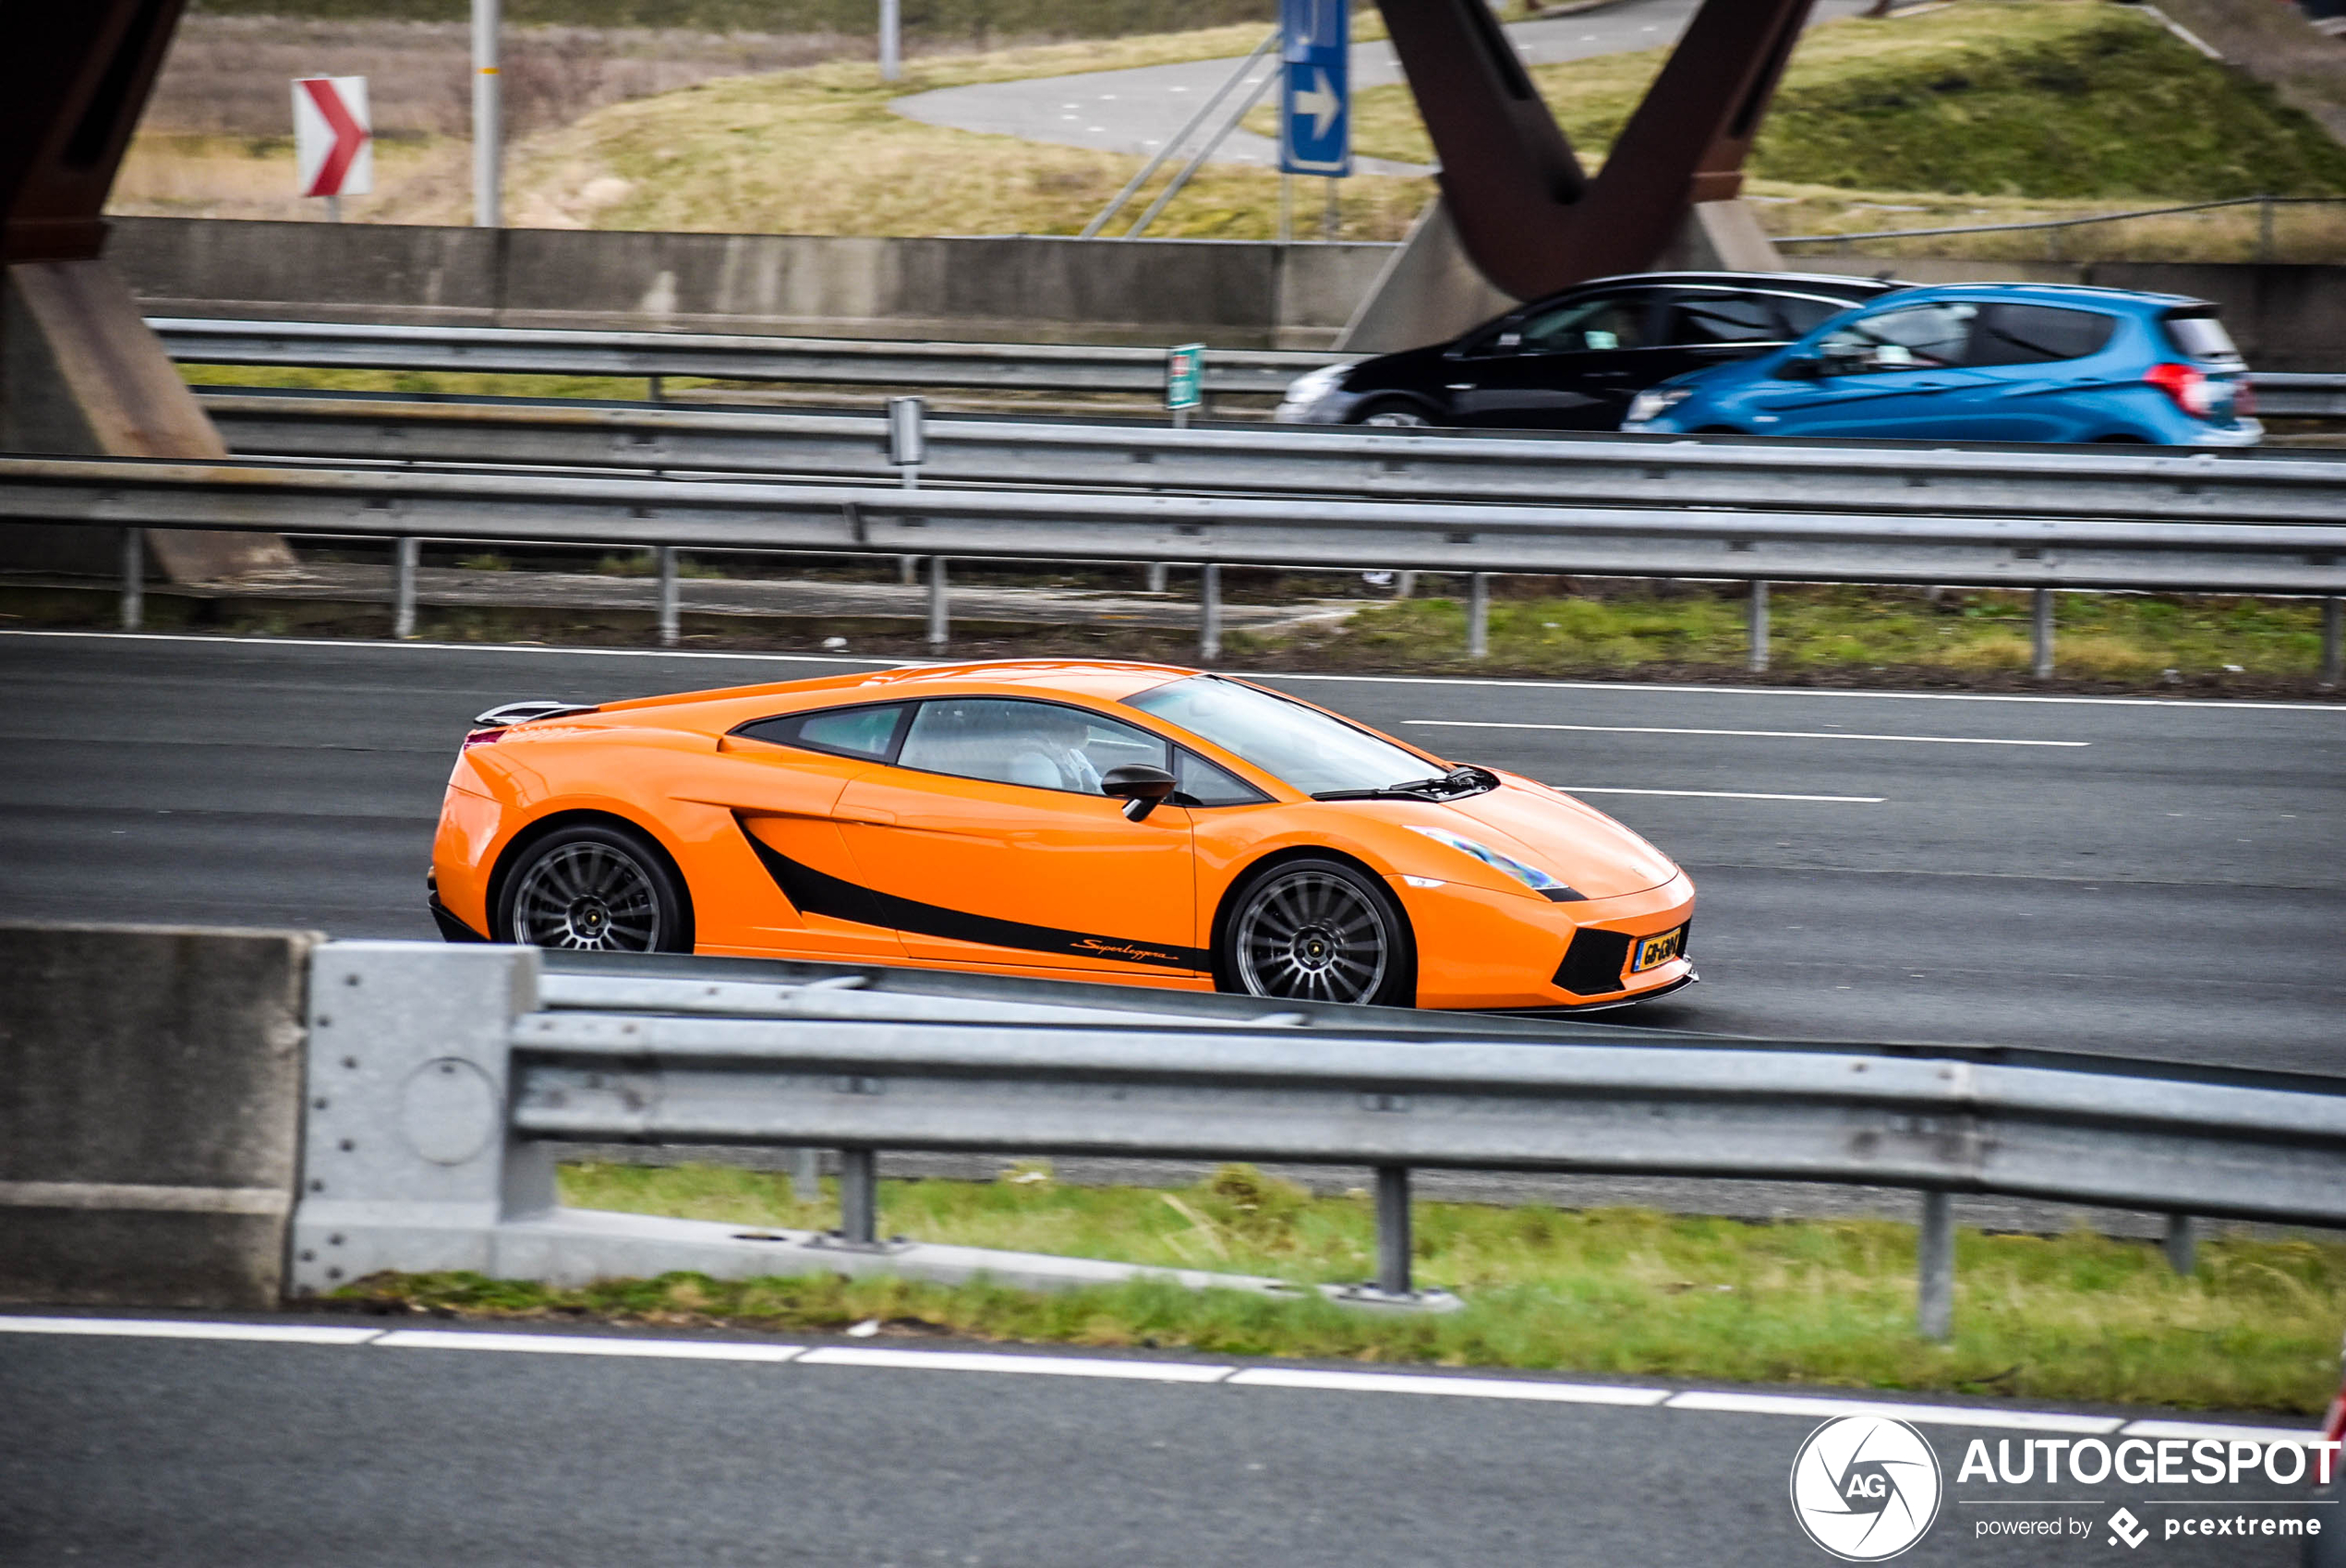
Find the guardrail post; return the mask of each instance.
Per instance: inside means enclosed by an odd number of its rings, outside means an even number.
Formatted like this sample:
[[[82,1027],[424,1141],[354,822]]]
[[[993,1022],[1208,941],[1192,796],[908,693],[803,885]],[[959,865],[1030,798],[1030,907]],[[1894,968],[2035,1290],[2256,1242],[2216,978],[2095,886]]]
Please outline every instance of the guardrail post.
[[[2260,263],[2270,263],[2275,259],[2274,201],[2270,195],[2259,197],[2259,221],[2257,259]]]
[[[143,583],[145,568],[143,530],[135,525],[124,528],[121,560],[122,579],[120,599],[120,621],[123,630],[140,631],[143,621]]]
[[[1395,598],[1407,599],[1414,597],[1419,574],[1415,570],[1405,570],[1395,573]]]
[[[1153,595],[1162,595],[1167,592],[1167,565],[1164,561],[1151,562],[1146,569],[1146,591]]]
[[[1488,576],[1481,572],[1469,574],[1469,586],[1467,628],[1467,653],[1470,659],[1480,660],[1488,657],[1488,629],[1489,597]]]
[[[1200,596],[1200,657],[1202,662],[1210,663],[1219,658],[1221,653],[1222,610],[1218,563],[1208,562],[1201,567]]]
[[[1954,1264],[1953,1230],[1951,1196],[1941,1191],[1925,1191],[1917,1238],[1917,1325],[1923,1338],[1943,1342],[1951,1337]]]
[[[674,546],[659,546],[655,551],[659,576],[658,620],[659,641],[661,646],[674,647],[680,640],[680,621],[678,597],[678,551]]]
[[[803,1205],[817,1203],[821,1200],[820,1171],[820,1151],[808,1145],[788,1150],[789,1176],[793,1201]]]
[[[2035,679],[2051,679],[2055,669],[2055,636],[2053,591],[2048,587],[2034,590],[2032,604],[2032,669]]]
[[[2188,1276],[2195,1271],[2195,1232],[2192,1216],[2181,1213],[2171,1213],[2167,1217],[2163,1246],[2165,1256],[2172,1271],[2179,1275]]]
[[[2323,602],[2323,623],[2320,681],[2326,686],[2337,686],[2346,673],[2341,668],[2342,657],[2346,657],[2346,601],[2337,597],[2328,597]]]
[[[394,543],[394,600],[393,636],[403,641],[415,636],[416,616],[416,578],[419,551],[419,540],[413,537],[403,537]]]
[[[840,1189],[841,1222],[838,1238],[848,1245],[869,1246],[877,1243],[877,1187],[876,1152],[869,1149],[847,1149],[840,1152]]]
[[[1747,670],[1752,673],[1765,673],[1770,667],[1770,583],[1766,580],[1754,580],[1750,585],[1747,609]]]
[[[933,654],[946,651],[949,638],[949,624],[948,600],[948,559],[941,555],[930,557],[927,607],[927,646]]]
[[[1409,1168],[1402,1165],[1376,1166],[1377,1269],[1376,1288],[1384,1295],[1398,1297],[1411,1295],[1412,1251]]]
[[[920,557],[910,554],[898,556],[899,581],[903,585],[916,585],[919,580]]]

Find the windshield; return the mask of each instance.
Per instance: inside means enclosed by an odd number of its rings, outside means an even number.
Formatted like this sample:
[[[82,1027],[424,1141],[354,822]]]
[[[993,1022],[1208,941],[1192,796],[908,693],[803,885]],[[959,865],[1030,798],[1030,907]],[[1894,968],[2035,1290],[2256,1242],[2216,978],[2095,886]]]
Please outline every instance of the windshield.
[[[1424,780],[1443,770],[1423,757],[1301,705],[1262,690],[1213,676],[1193,676],[1127,698],[1126,702],[1234,754],[1304,794],[1381,790]]]

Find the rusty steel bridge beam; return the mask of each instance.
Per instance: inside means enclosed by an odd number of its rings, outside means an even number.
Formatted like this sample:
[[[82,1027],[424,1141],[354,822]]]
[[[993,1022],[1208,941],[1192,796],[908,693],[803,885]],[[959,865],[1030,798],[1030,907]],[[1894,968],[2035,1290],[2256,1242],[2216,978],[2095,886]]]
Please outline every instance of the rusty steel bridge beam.
[[[1466,254],[1493,284],[1520,298],[1537,297],[1594,276],[1650,268],[1674,238],[1695,203],[1734,199],[1740,191],[1744,162],[1809,9],[1811,0],[1706,0],[1595,177],[1589,177],[1485,0],[1377,0],[1439,158],[1441,188]]]

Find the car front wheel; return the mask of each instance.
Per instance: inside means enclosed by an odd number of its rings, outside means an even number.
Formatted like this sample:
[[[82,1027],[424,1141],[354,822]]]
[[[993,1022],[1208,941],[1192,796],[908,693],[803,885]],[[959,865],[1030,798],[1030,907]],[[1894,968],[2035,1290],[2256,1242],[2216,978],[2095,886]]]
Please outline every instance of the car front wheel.
[[[1384,399],[1369,404],[1354,422],[1368,427],[1420,428],[1431,427],[1433,422],[1418,406],[1402,399]]]
[[[1232,901],[1215,953],[1217,984],[1222,990],[1276,999],[1409,1007],[1415,999],[1414,951],[1408,923],[1391,896],[1370,876],[1337,860],[1314,857],[1280,862],[1254,876]]]
[[[640,952],[692,952],[692,912],[682,882],[664,855],[642,834],[614,825],[580,824],[559,828],[526,847],[504,880],[494,923],[497,940],[545,947]]]

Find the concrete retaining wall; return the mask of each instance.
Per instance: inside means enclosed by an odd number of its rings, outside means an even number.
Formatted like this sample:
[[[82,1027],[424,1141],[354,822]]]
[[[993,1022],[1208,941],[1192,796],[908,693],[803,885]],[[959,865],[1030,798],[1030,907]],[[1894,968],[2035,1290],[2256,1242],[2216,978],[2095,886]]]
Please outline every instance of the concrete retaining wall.
[[[269,1308],[282,1296],[301,1116],[305,993],[314,933],[0,923],[0,1300],[40,1303]]]
[[[117,218],[107,253],[151,313],[450,324],[694,330],[946,340],[1168,344],[1197,339],[1224,347],[1329,347],[1397,247],[1388,245],[1193,241],[1083,241],[1062,237],[865,238]],[[2214,300],[2258,369],[2329,371],[2346,365],[2346,266],[2026,262],[1786,255],[1793,268],[1865,275],[1886,271],[1920,282],[2025,279],[2179,292]]]
[[[1226,346],[1329,346],[1394,248],[1391,245],[1180,241],[1089,242],[1059,237],[875,238],[515,229],[503,231],[392,225],[127,218],[112,220],[108,256],[152,313],[554,327],[650,328],[901,338],[1162,344],[1197,339]]]

